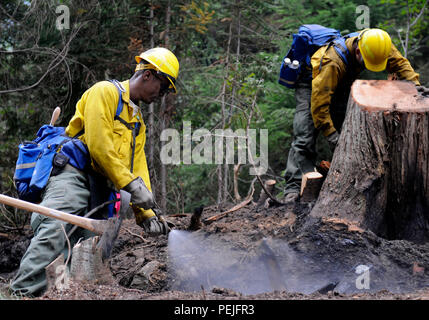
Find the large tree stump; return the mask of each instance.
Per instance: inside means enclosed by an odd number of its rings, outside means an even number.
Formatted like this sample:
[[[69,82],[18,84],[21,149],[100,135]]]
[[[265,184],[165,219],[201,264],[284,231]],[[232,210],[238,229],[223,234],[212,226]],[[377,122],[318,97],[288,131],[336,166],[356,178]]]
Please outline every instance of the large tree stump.
[[[358,80],[353,84],[348,104],[347,112],[339,142],[334,154],[330,170],[324,183],[318,199],[310,215],[312,217],[328,217],[344,219],[387,239],[403,239],[421,243],[429,241],[429,100],[419,95],[414,85],[408,82],[396,81],[378,81]]]

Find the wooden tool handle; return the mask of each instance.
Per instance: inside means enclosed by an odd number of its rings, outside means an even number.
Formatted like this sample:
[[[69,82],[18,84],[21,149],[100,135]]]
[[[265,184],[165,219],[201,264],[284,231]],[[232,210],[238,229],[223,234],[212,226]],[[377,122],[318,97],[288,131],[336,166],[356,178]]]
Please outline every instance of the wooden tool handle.
[[[54,111],[53,112],[50,123],[50,125],[54,126],[60,114],[61,110],[59,107],[56,107]]]
[[[21,209],[33,212],[36,212],[43,215],[73,224],[91,231],[97,234],[101,235],[105,230],[106,225],[105,224],[106,221],[90,219],[63,212],[58,210],[52,209],[39,205],[28,202],[10,197],[5,195],[0,194],[0,203],[1,203]]]

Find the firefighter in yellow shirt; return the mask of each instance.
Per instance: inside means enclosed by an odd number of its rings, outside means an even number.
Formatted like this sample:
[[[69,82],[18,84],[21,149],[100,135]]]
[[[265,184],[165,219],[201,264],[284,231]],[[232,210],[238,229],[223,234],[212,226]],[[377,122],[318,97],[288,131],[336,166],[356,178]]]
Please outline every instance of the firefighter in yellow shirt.
[[[327,139],[332,151],[336,146],[345,116],[347,103],[352,84],[364,69],[376,72],[386,70],[390,73],[396,74],[399,80],[407,80],[413,82],[416,86],[420,86],[419,76],[414,70],[407,59],[403,57],[392,43],[388,33],[379,29],[365,29],[357,36],[348,38],[345,43],[349,53],[347,67],[333,46],[324,46],[314,53],[311,60],[312,83],[298,83],[295,94],[297,103],[294,121],[294,137],[288,158],[285,176],[286,180],[285,195],[285,202],[293,202],[298,200],[301,186],[302,175],[315,170],[316,150],[315,146],[318,133],[321,132]]]
[[[77,103],[75,113],[66,129],[68,137],[77,137],[82,146],[76,148],[64,145],[60,153],[66,157],[68,163],[51,176],[44,192],[41,205],[72,214],[82,215],[107,200],[110,193],[124,190],[130,193],[137,224],[151,234],[164,234],[168,232],[168,226],[159,220],[153,210],[155,203],[152,193],[144,148],[146,137],[142,113],[138,105],[141,100],[148,105],[168,92],[176,92],[176,81],[179,70],[179,62],[172,52],[164,48],[155,48],[144,52],[135,58],[137,63],[135,72],[130,79],[122,82],[99,81],[85,92]],[[72,227],[59,220],[33,213],[30,224],[35,234],[21,261],[20,267],[10,287],[11,291],[19,295],[34,296],[40,295],[46,287],[45,267],[61,253],[67,254],[66,239],[61,224],[68,230]],[[71,242],[92,236],[88,231],[80,228],[70,238]],[[87,159],[86,163],[81,163],[83,158]],[[88,157],[81,157],[83,153]],[[117,107],[122,104],[122,109]]]

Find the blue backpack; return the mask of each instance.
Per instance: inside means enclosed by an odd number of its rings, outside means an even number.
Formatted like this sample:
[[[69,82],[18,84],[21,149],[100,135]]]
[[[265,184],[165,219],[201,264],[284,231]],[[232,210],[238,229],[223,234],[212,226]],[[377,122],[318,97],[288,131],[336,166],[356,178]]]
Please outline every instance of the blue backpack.
[[[293,34],[293,39],[291,48],[282,61],[278,83],[289,88],[295,88],[298,80],[307,81],[311,81],[311,72],[309,72],[307,76],[301,79],[300,76],[305,68],[311,68],[311,57],[319,48],[326,45],[333,46],[338,54],[344,62],[347,67],[349,52],[344,41],[348,38],[356,36],[360,33],[356,32],[352,33],[342,37],[339,30],[334,29],[315,24],[307,24],[299,27],[297,34]],[[296,69],[286,63],[287,57],[291,61],[297,60],[299,65]],[[322,65],[321,63],[319,69]]]
[[[37,138],[32,141],[25,141],[19,145],[18,157],[14,175],[14,183],[18,193],[18,197],[23,200],[35,203],[40,202],[41,194],[47,183],[51,175],[53,168],[54,159],[59,153],[64,157],[58,158],[63,160],[63,167],[68,162],[81,170],[85,170],[89,162],[89,153],[84,143],[76,138],[84,132],[82,132],[72,138],[65,135],[65,127],[55,127],[51,125],[44,125],[37,131]]]
[[[16,164],[16,169],[14,175],[14,182],[18,193],[18,197],[23,200],[33,202],[38,202],[42,190],[45,186],[51,174],[53,159],[58,149],[66,140],[65,131],[65,127],[54,127],[51,125],[44,125],[37,131],[37,138],[32,141],[25,141],[19,145],[18,158]]]
[[[79,170],[86,171],[90,164],[90,158],[88,148],[81,140],[77,139],[83,132],[83,130],[72,138],[65,135],[65,127],[55,127],[51,125],[44,125],[38,130],[36,139],[32,141],[25,141],[19,145],[18,157],[14,175],[14,183],[18,193],[18,197],[23,200],[35,203],[40,202],[41,198],[42,192],[46,186],[54,168],[54,157],[56,162],[63,162],[58,165],[64,166],[68,163]],[[119,120],[131,130],[133,130],[134,145],[135,145],[135,136],[139,134],[140,125],[139,123],[133,127],[119,116],[123,109],[122,92],[116,80],[112,81],[119,91],[119,99],[115,117],[115,120]],[[133,156],[134,154],[134,146],[133,147]]]

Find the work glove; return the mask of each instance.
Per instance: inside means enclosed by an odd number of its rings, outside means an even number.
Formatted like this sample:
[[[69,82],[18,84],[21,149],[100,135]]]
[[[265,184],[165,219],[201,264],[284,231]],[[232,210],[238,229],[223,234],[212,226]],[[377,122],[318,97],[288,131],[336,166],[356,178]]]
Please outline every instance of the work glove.
[[[165,233],[166,234],[168,234],[171,230],[170,226],[171,227],[174,227],[174,224],[167,222],[161,210],[158,206],[155,206],[157,207],[152,209],[158,218],[159,221],[164,225]]]
[[[123,189],[131,194],[130,202],[135,206],[142,208],[146,210],[151,209],[154,205],[154,199],[152,193],[149,191],[141,177],[134,180],[127,185]]]
[[[330,147],[331,151],[334,152],[334,151],[339,139],[339,135],[337,131],[333,132],[333,133],[326,137]]]
[[[146,219],[142,222],[140,226],[144,229],[145,232],[151,235],[166,234],[170,231],[170,229],[167,224],[167,223],[160,221],[157,216],[153,216],[151,217]]]
[[[427,88],[423,86],[416,86],[418,92],[422,95],[426,97],[429,97],[429,88]]]

